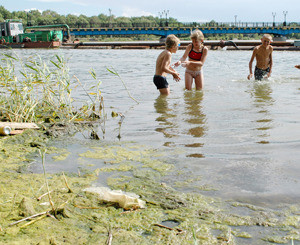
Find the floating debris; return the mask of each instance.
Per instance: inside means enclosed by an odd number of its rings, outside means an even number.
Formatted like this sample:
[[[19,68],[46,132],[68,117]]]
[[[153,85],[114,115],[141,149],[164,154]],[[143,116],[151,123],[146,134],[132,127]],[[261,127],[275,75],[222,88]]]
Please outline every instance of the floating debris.
[[[100,202],[111,203],[117,203],[120,207],[125,209],[125,210],[143,208],[147,207],[145,201],[140,200],[138,196],[136,194],[132,193],[127,193],[120,190],[110,190],[109,188],[105,187],[91,187],[84,189],[84,191],[90,193],[98,195],[98,198]]]

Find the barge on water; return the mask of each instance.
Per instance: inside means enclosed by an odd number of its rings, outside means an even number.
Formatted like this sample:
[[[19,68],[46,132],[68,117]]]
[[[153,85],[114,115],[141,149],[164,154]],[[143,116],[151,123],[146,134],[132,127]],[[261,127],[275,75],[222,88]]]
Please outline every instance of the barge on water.
[[[61,46],[63,42],[68,42],[70,38],[70,31],[68,25],[64,24],[57,25],[29,26],[24,28],[21,20],[10,19],[0,23],[0,48],[57,48]],[[64,37],[64,32],[66,34]]]

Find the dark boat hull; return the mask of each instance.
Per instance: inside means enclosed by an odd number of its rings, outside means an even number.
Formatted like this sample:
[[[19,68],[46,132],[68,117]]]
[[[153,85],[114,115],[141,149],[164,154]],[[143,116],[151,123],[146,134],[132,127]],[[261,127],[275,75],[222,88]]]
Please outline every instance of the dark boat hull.
[[[59,48],[61,46],[61,42],[59,41],[55,41],[43,42],[37,41],[39,42],[25,42],[24,45],[25,45],[24,48]]]
[[[55,41],[43,42],[40,41],[36,42],[30,42],[16,43],[12,43],[0,44],[0,48],[58,48],[61,46],[61,42],[59,41]]]
[[[0,48],[24,48],[25,44],[24,46],[24,43],[14,43],[12,44],[0,44]]]

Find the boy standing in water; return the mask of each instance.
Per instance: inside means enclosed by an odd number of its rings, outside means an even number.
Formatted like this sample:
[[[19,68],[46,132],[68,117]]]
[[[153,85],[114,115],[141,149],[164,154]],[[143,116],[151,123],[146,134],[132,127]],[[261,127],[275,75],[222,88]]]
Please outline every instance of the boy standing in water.
[[[185,52],[180,60],[174,64],[176,68],[180,64],[184,67],[186,67],[185,76],[185,87],[188,91],[192,89],[193,80],[195,80],[196,91],[197,90],[201,90],[203,87],[203,79],[202,66],[203,66],[207,56],[208,48],[203,45],[204,37],[203,33],[199,30],[194,30],[191,35],[192,44],[189,44],[186,49]],[[186,60],[188,56],[188,61],[186,61]]]
[[[272,37],[268,34],[264,34],[261,40],[262,44],[254,48],[252,56],[249,63],[249,69],[250,73],[248,76],[249,81],[253,76],[252,69],[252,64],[255,57],[256,59],[256,64],[254,73],[255,79],[256,80],[262,80],[265,75],[268,77],[272,76],[271,75],[273,62],[272,57],[273,47],[270,45],[272,41]]]
[[[157,88],[163,96],[164,95],[168,95],[170,94],[170,90],[169,85],[166,79],[167,72],[168,73],[172,75],[174,80],[176,81],[180,81],[179,73],[176,72],[170,65],[171,61],[172,53],[176,53],[180,44],[180,41],[175,35],[171,34],[172,35],[168,35],[165,43],[166,47],[164,51],[161,52],[156,61],[156,69],[153,81]]]

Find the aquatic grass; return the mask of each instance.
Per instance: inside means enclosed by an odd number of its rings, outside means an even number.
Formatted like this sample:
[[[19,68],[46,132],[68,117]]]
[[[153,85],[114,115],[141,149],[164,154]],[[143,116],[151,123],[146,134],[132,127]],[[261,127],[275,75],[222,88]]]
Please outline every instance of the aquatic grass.
[[[106,68],[107,70],[108,71],[114,75],[115,75],[120,79],[128,94],[128,96],[138,104],[140,103],[134,98],[133,98],[128,89],[125,83],[122,78],[116,70],[112,67],[110,68]]]
[[[89,88],[90,92],[82,86],[78,78],[74,81],[70,78],[67,63],[63,58],[57,55],[47,63],[38,56],[34,56],[30,57],[25,61],[17,56],[2,54],[0,62],[0,100],[1,106],[0,121],[23,122],[33,122],[37,123],[48,122],[70,122],[79,119],[90,119],[91,112],[95,113],[95,105],[99,103],[99,108],[103,107],[103,99],[101,95],[100,86],[101,82],[97,78],[96,74],[93,70],[89,73],[97,80],[97,85]],[[75,109],[74,105],[76,101],[72,95],[73,89],[77,89],[76,82],[83,88],[91,102],[86,101],[79,109]],[[100,108],[97,116],[100,117]],[[15,72],[19,69],[19,73]]]
[[[42,161],[43,170],[44,178],[47,189],[48,196],[50,205],[51,205],[53,213],[55,210],[54,205],[51,199],[50,191],[49,186],[46,175],[45,164],[45,158],[46,150],[44,149],[39,149],[39,151]]]
[[[96,72],[92,68],[89,72],[93,78],[93,79],[97,81],[97,84],[93,86],[92,86],[87,90],[86,88],[76,76],[74,74],[74,77],[83,90],[90,101],[90,104],[85,109],[90,108],[89,110],[91,111],[88,111],[93,113],[93,114],[89,116],[96,117],[104,116],[103,117],[103,121],[105,121],[105,115],[106,115],[104,107],[104,100],[102,95],[101,94],[100,86],[101,82],[97,77]],[[96,110],[96,106],[98,103],[99,107],[97,111]],[[88,90],[97,91],[95,92],[89,92]]]
[[[192,232],[194,243],[194,245],[198,245],[198,240],[196,236],[196,234],[193,226],[192,228]]]

